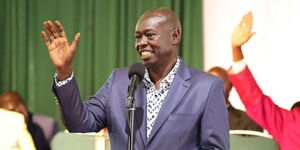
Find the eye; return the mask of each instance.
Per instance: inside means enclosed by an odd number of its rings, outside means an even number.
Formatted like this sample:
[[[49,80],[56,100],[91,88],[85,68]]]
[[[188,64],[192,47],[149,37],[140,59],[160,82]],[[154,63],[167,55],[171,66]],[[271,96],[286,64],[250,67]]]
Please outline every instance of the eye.
[[[149,32],[150,33],[146,33],[146,37],[149,38],[153,38],[157,35],[155,33]]]
[[[141,38],[141,35],[135,35],[135,39],[137,40]]]

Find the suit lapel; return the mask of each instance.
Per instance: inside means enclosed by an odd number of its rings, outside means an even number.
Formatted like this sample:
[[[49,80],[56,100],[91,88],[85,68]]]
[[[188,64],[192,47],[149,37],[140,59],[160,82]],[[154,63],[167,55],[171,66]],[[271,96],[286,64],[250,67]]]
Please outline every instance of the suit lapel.
[[[148,144],[151,140],[156,134],[159,130],[168,117],[180,102],[187,91],[189,89],[190,85],[191,84],[186,81],[187,80],[190,78],[190,74],[187,67],[183,62],[182,60],[181,63],[179,67],[173,82],[169,91],[168,92],[168,96],[166,97],[164,102],[160,110],[156,119],[153,127],[150,134],[146,144]],[[146,122],[142,124],[145,124],[146,126]]]

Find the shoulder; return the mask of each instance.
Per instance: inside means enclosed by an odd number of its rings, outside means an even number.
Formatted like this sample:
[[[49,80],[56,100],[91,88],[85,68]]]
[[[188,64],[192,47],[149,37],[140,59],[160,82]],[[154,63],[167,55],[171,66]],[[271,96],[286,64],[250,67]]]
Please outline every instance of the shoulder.
[[[9,129],[13,129],[17,132],[18,132],[22,129],[26,127],[25,120],[24,116],[22,114],[15,112],[5,110],[1,109],[0,110],[0,124],[5,128]]]
[[[117,68],[112,71],[109,77],[106,82],[102,87],[106,86],[109,90],[112,86],[117,87],[122,87],[126,85],[127,86],[129,81],[128,74],[129,67],[125,67],[121,68]]]
[[[191,81],[194,83],[199,83],[203,84],[210,85],[218,83],[222,83],[223,82],[222,79],[219,78],[206,72],[204,72],[200,70],[190,67],[188,67],[188,69],[191,74]]]
[[[115,77],[120,78],[128,78],[128,75],[129,67],[123,67],[121,68],[117,68],[113,70],[110,76],[110,78],[117,78]]]
[[[2,109],[0,109],[0,111],[1,119],[5,119],[6,117],[6,119],[15,120],[21,121],[23,120],[24,122],[24,116],[22,114],[15,112]]]
[[[117,68],[113,70],[113,72],[119,75],[123,75],[126,74],[127,76],[129,69],[128,65],[127,67]]]
[[[191,92],[195,92],[195,94],[203,96],[204,100],[208,98],[206,97],[217,93],[217,95],[220,96],[223,94],[224,88],[223,81],[219,78],[215,77],[215,76],[202,71],[191,67],[186,66],[180,70],[179,75],[185,84],[189,85],[190,89]],[[178,78],[177,81],[179,81]]]

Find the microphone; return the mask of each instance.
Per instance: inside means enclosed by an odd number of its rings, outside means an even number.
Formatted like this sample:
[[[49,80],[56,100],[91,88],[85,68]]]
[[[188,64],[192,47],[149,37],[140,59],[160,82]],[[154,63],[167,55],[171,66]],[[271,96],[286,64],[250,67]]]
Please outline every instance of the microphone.
[[[136,110],[135,106],[135,102],[134,100],[136,88],[138,83],[144,78],[145,70],[144,66],[143,65],[139,63],[134,63],[130,68],[128,72],[128,76],[130,80],[130,84],[128,87],[128,93],[126,106],[128,110],[128,123],[129,131],[130,131],[128,135],[128,150],[133,150],[134,142],[134,134],[135,130],[134,126],[135,118],[135,110]]]
[[[143,80],[145,72],[145,66],[140,63],[134,63],[130,68],[128,72],[128,76],[130,80],[130,85],[128,87],[128,95],[127,99],[131,101],[132,100],[134,99],[135,91],[138,83]],[[128,105],[127,106],[128,108]]]

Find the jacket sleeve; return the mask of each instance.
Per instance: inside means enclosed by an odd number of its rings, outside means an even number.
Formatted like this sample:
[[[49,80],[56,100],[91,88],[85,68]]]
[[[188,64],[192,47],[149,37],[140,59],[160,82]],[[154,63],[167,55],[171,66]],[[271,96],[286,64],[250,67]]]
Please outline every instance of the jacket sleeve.
[[[286,121],[291,116],[291,112],[281,108],[274,104],[271,98],[265,95],[264,94],[256,82],[247,65],[244,70],[236,74],[230,74],[229,72],[229,77],[232,83],[240,97],[240,98],[245,106],[246,112],[249,116],[252,119],[269,132],[276,140],[280,140],[281,135]]]
[[[96,132],[100,130],[106,126],[106,106],[107,98],[113,81],[114,75],[114,71],[109,78],[101,88],[97,92],[95,95],[90,97],[87,101],[83,102],[81,101],[80,94],[76,81],[75,76],[71,81],[61,87],[57,87],[54,83],[51,89],[57,98],[64,124],[69,131],[70,132]]]

